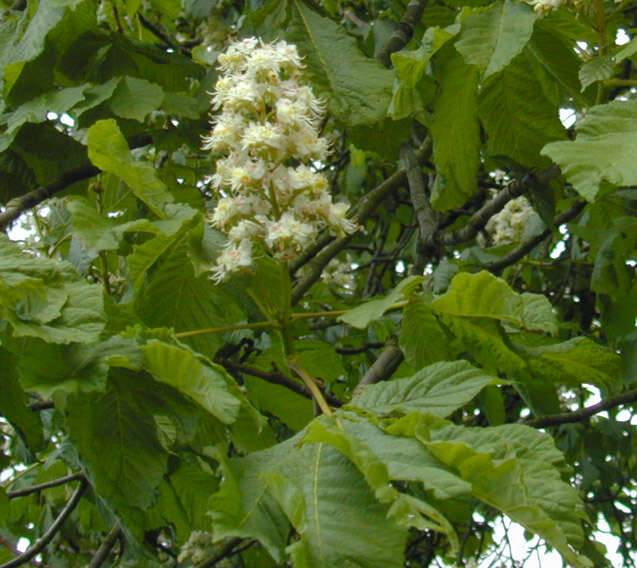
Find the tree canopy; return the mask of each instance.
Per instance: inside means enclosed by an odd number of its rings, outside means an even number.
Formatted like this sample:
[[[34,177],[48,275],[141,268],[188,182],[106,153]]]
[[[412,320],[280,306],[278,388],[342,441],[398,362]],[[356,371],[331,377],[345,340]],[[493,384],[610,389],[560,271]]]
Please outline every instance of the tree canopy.
[[[610,566],[599,528],[619,539],[619,553],[628,567],[636,544],[637,462],[634,409],[637,399],[637,68],[637,0],[323,0],[19,0],[2,3],[0,22],[0,376],[0,568],[28,565],[56,568],[80,566],[306,568],[477,566],[487,558],[514,563],[497,529],[510,519],[573,567]]]

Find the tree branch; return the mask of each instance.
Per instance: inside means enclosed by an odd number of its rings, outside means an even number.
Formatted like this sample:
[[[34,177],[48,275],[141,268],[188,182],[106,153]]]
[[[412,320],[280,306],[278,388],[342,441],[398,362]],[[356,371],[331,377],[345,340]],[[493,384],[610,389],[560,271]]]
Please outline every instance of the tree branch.
[[[400,156],[405,168],[411,201],[418,224],[419,230],[417,244],[417,256],[414,270],[414,274],[422,274],[427,255],[432,251],[431,238],[438,228],[438,217],[431,207],[425,182],[420,165],[411,147],[407,144],[401,148]]]
[[[117,521],[111,530],[102,542],[100,546],[91,560],[88,568],[99,568],[108,557],[110,553],[121,533],[121,529],[119,524]]]
[[[58,516],[48,529],[29,549],[19,556],[1,565],[0,568],[15,568],[27,563],[36,556],[46,547],[63,525],[66,520],[77,506],[84,493],[88,487],[88,482],[83,478],[72,496]]]
[[[42,490],[58,486],[77,480],[81,480],[85,479],[83,473],[75,473],[60,478],[22,489],[13,491],[7,491],[6,493],[9,499],[25,496],[42,491]]]
[[[59,179],[45,186],[39,187],[32,191],[12,199],[7,203],[4,211],[0,212],[0,230],[5,231],[9,224],[15,220],[26,211],[31,208],[36,206],[45,200],[62,191],[75,182],[95,176],[102,171],[89,163],[78,168],[69,171],[62,174]],[[153,141],[150,135],[143,134],[129,138],[129,146],[131,149],[147,145]]]
[[[395,371],[403,360],[403,354],[399,347],[395,338],[390,338],[387,342],[383,351],[372,365],[367,371],[358,383],[353,392],[353,396],[357,394],[367,385],[376,383],[388,379]]]
[[[285,387],[309,399],[314,399],[311,393],[305,386],[282,373],[278,372],[269,372],[254,368],[226,359],[221,359],[216,361],[230,371],[234,371],[247,374],[264,380],[273,384],[277,384]],[[332,395],[321,389],[323,395],[328,403],[332,406],[339,407],[343,405],[341,401]]]
[[[320,277],[323,270],[330,260],[338,254],[349,242],[355,236],[352,234],[332,240],[334,237],[323,237],[317,246],[313,259],[307,262],[308,268],[307,273],[297,281],[292,293],[292,303],[296,304],[304,294]],[[406,180],[406,168],[401,168],[365,195],[354,208],[351,219],[358,224],[362,224],[389,193],[393,191]],[[430,155],[432,147],[431,139],[427,138],[415,153],[415,160],[420,161]],[[291,268],[292,273],[304,264],[296,262]]]
[[[547,228],[541,233],[533,237],[522,243],[517,247],[497,261],[485,265],[486,269],[492,272],[497,273],[508,266],[516,262],[525,256],[539,244],[551,235],[553,230]],[[571,207],[555,218],[554,223],[557,226],[561,225],[570,221],[580,214],[586,205],[586,201],[576,201]]]
[[[571,412],[560,414],[543,416],[527,419],[521,422],[524,424],[536,428],[541,428],[560,425],[562,424],[580,422],[585,420],[596,414],[623,404],[629,404],[637,401],[637,389],[633,389],[622,394],[607,398],[596,404]]]
[[[377,59],[386,67],[391,67],[391,54],[400,50],[405,47],[412,37],[415,29],[420,21],[426,4],[426,0],[411,0],[408,4],[402,19],[399,23],[397,29],[393,32],[382,51],[377,55]]]
[[[199,568],[212,568],[221,561],[225,559],[240,553],[255,544],[256,541],[252,540],[249,541],[240,546],[242,538],[233,538],[228,543],[221,551],[209,560],[196,567]]]

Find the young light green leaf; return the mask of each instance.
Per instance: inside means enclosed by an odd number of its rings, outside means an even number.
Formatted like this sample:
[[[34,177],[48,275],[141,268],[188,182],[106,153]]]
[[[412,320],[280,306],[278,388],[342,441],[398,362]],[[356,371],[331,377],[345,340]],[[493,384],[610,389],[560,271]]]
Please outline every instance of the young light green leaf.
[[[537,15],[530,6],[523,3],[515,3],[510,0],[494,3],[485,10],[479,10],[462,21],[462,31],[456,45],[457,50],[462,54],[467,63],[477,65],[485,78],[501,70],[508,65],[513,58],[520,53],[531,37]]]
[[[128,185],[134,194],[152,210],[154,214],[161,218],[165,217],[164,208],[174,200],[165,185],[159,178],[155,170],[150,164],[136,161],[131,154],[126,140],[119,129],[115,120],[110,119],[98,121],[88,129],[88,155],[92,163],[103,171],[111,173],[118,177]]]
[[[354,397],[349,404],[379,414],[389,414],[396,411],[407,413],[415,411],[426,412],[445,418],[471,400],[486,386],[497,383],[497,378],[484,372],[464,360],[450,362],[438,362],[426,367],[411,377],[366,386],[361,393]]]
[[[598,56],[584,63],[580,69],[579,74],[579,78],[582,85],[582,91],[592,84],[612,77],[614,70],[614,66],[613,59],[609,56]]]
[[[637,184],[637,166],[632,149],[637,145],[637,100],[613,101],[609,103],[595,106],[589,109],[585,118],[577,126],[577,136],[575,141],[564,141],[548,143],[542,150],[542,154],[546,155],[559,165],[563,174],[579,194],[588,201],[595,201],[601,181],[607,181],[615,185],[628,186]]]

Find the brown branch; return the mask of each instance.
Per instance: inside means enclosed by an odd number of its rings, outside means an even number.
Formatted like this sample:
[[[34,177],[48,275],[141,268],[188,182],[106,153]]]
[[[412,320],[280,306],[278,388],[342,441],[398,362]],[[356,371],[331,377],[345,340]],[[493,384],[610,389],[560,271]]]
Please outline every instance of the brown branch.
[[[413,150],[409,145],[404,145],[400,152],[400,156],[405,168],[411,201],[419,228],[416,251],[417,255],[413,274],[422,274],[427,257],[433,251],[432,242],[432,237],[438,228],[438,217],[431,207],[425,182],[420,165]]]
[[[354,355],[359,354],[371,349],[376,349],[380,348],[384,346],[384,344],[379,342],[369,342],[362,346],[357,348],[341,347],[335,347],[335,351],[340,354],[345,355]]]
[[[443,246],[449,246],[469,241],[477,236],[479,232],[487,223],[491,217],[501,211],[510,200],[523,194],[531,187],[538,185],[545,185],[560,175],[560,170],[557,165],[553,165],[546,170],[526,175],[510,183],[492,199],[488,201],[476,212],[472,216],[466,226],[442,235],[438,234],[432,236],[433,241]]]
[[[55,181],[45,186],[39,187],[32,191],[12,199],[7,203],[4,211],[0,212],[0,230],[6,230],[10,223],[14,221],[27,210],[36,206],[45,200],[62,191],[75,182],[95,176],[102,171],[90,164],[86,164],[82,166],[64,173]],[[131,149],[147,145],[153,141],[149,135],[143,134],[129,138],[129,146]]]
[[[525,256],[539,244],[551,235],[553,230],[547,228],[539,234],[533,237],[524,242],[497,261],[485,265],[486,269],[492,272],[497,273],[508,266],[513,264]],[[554,225],[559,226],[572,220],[583,210],[586,205],[586,201],[576,201],[571,207],[554,219]]]
[[[637,402],[637,389],[633,389],[622,394],[607,398],[596,404],[574,411],[561,414],[543,416],[526,419],[521,423],[536,428],[541,428],[559,425],[569,423],[581,422],[600,412],[611,409],[620,405]]]
[[[53,409],[55,406],[53,400],[48,400],[44,401],[37,401],[29,404],[28,407],[31,410],[35,412],[49,409]]]
[[[292,303],[296,304],[310,287],[320,278],[321,273],[330,260],[338,254],[350,241],[355,235],[348,235],[335,239],[324,237],[318,244],[327,243],[317,249],[312,259],[307,262],[308,270],[297,282],[292,293]],[[385,198],[406,180],[406,168],[401,168],[365,195],[354,208],[351,217],[354,222],[361,224],[365,221]],[[415,153],[416,160],[421,161],[430,155],[432,147],[431,139],[427,138]],[[292,273],[303,264],[295,263],[291,268]]]
[[[76,480],[83,480],[85,476],[81,473],[75,473],[60,478],[22,489],[13,491],[7,491],[6,493],[9,499],[25,496],[35,493],[38,493],[43,490],[46,489],[59,486]]]
[[[414,30],[419,23],[425,8],[426,0],[411,0],[408,4],[402,19],[399,23],[397,28],[390,37],[386,45],[377,56],[377,60],[381,62],[386,67],[391,67],[391,54],[404,48],[413,36]]]
[[[395,338],[390,338],[387,342],[383,351],[372,365],[367,371],[358,383],[353,392],[353,395],[358,394],[366,385],[380,382],[389,378],[396,370],[404,358],[403,354],[399,347]]]
[[[264,380],[272,384],[277,384],[285,387],[295,392],[300,395],[312,400],[313,398],[312,394],[305,386],[282,373],[277,371],[269,372],[254,368],[226,359],[216,361],[230,371],[244,373]],[[326,401],[332,406],[339,407],[343,404],[340,400],[321,389]]]
[[[45,533],[27,550],[19,556],[1,565],[0,568],[15,568],[27,563],[41,552],[46,547],[63,525],[66,520],[77,506],[84,493],[88,487],[88,482],[83,478],[78,486],[72,496],[58,516]]]
[[[109,533],[102,542],[92,559],[89,565],[89,568],[99,568],[106,560],[121,534],[121,529],[119,524],[117,521]]]
[[[221,551],[209,560],[197,566],[197,568],[211,568],[223,560],[242,552],[256,543],[253,539],[240,546],[242,539],[240,538],[233,538],[228,543]]]

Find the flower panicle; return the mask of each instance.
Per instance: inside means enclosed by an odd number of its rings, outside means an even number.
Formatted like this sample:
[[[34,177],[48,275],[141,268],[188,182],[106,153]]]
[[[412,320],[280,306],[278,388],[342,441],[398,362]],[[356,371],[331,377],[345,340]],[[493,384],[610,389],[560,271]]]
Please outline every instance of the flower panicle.
[[[209,219],[212,226],[226,233],[228,239],[212,272],[213,279],[218,282],[234,271],[251,266],[254,244],[258,242],[276,259],[289,260],[299,255],[313,243],[321,230],[327,229],[339,235],[352,233],[358,228],[347,216],[348,204],[332,202],[327,177],[316,168],[316,164],[326,159],[330,149],[327,139],[321,136],[319,128],[325,114],[325,103],[314,95],[310,87],[299,82],[304,67],[295,45],[283,41],[267,44],[256,38],[247,38],[230,45],[226,51],[218,56],[219,76],[212,99],[212,109],[220,111],[213,120],[210,134],[203,139],[203,148],[219,155],[215,173],[210,177],[211,186],[218,198],[217,204]]]

